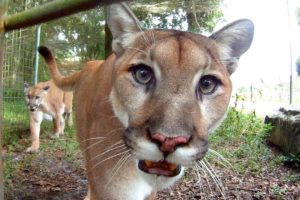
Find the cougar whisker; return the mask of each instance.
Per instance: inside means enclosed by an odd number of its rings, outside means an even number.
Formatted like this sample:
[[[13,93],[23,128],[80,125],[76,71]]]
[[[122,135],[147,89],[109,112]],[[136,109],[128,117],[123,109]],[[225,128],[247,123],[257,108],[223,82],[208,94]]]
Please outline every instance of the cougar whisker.
[[[84,153],[91,148],[99,144],[100,144],[106,140],[104,139],[99,141],[98,141],[90,145],[86,148],[83,150],[81,151]]]
[[[124,154],[130,152],[130,150],[129,150],[122,152],[111,156],[102,160],[94,165],[92,168],[93,169],[100,165],[102,163],[106,161],[116,157]]]
[[[106,137],[103,137],[103,139],[94,143],[90,145],[86,148],[83,150],[81,151],[84,153],[88,150],[97,145],[100,144],[106,140]],[[106,134],[109,134],[118,130],[121,130],[125,128],[117,128],[113,130],[112,130]]]
[[[130,157],[131,157],[131,154],[129,153],[125,153],[127,154],[124,154],[114,166],[112,170],[112,174],[110,179],[109,180],[106,185],[109,185],[112,180],[113,180],[115,176],[119,171],[122,167],[123,166],[128,162]]]
[[[128,148],[123,144],[118,146],[117,146],[113,148],[109,149],[102,153],[98,155],[97,155],[89,160],[88,162],[90,162],[98,158],[100,158],[104,156],[106,156],[104,155],[114,151],[114,153],[118,153],[118,152],[126,150]]]
[[[217,162],[223,165],[224,167],[233,169],[234,168],[232,164],[230,163],[228,159],[227,159],[218,152],[210,148],[208,150],[208,154],[211,155],[213,155],[217,157],[217,159],[218,157]]]
[[[197,166],[198,168],[197,163],[193,168],[198,178],[198,181],[197,181],[199,185],[201,192],[204,192],[203,187],[202,179],[198,169]]]
[[[137,48],[131,47],[127,47],[128,49],[132,49],[140,52],[146,55],[147,55],[147,52],[143,50]]]
[[[100,137],[95,137],[86,139],[82,141],[79,142],[82,143],[92,140],[106,139],[105,138],[107,137],[102,137],[98,136]]]
[[[226,199],[225,194],[225,189],[221,181],[213,169],[214,168],[211,168],[210,164],[204,159],[200,161],[205,170],[206,170],[216,185],[217,188],[223,197],[225,199]]]
[[[204,177],[203,177],[207,183],[208,186],[211,193],[212,194],[213,193],[211,185],[208,179],[209,174],[208,176],[207,172],[203,167],[200,161],[198,161],[197,163],[196,161],[196,166],[198,169],[199,170],[204,174]]]

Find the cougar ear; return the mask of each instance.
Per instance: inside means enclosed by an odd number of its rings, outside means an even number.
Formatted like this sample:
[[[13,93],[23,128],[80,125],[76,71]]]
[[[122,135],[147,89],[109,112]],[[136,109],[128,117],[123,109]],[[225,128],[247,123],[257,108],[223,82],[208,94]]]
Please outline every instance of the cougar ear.
[[[248,50],[251,45],[253,39],[254,31],[254,25],[252,21],[247,19],[242,19],[231,23],[210,36],[210,38],[216,41],[220,49],[220,53],[221,59],[224,63],[230,75],[236,70],[239,58],[243,54]]]
[[[26,93],[28,90],[30,86],[29,85],[27,82],[24,82],[24,92]]]
[[[125,49],[130,46],[133,41],[136,34],[137,33],[141,31],[141,25],[140,23],[130,9],[125,3],[122,3],[118,4],[112,4],[108,7],[107,16],[107,20],[108,26],[112,34],[113,38],[112,45],[112,50],[117,54],[115,55],[119,56],[123,54]]]

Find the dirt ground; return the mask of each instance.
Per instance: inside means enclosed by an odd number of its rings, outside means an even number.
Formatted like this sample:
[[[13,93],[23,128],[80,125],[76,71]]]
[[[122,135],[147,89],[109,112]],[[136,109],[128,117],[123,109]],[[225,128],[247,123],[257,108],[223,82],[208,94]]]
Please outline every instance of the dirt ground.
[[[47,155],[41,152],[36,155],[31,155],[24,153],[19,154],[14,157],[14,162],[19,162],[23,159],[30,159],[30,163],[11,178],[7,185],[5,193],[5,199],[10,200],[35,200],[39,199],[52,200],[59,200],[63,199],[70,200],[76,200],[83,199],[87,190],[87,180],[85,176],[85,170],[81,166],[76,166],[56,155],[59,154],[51,155]]]
[[[188,170],[184,178],[171,188],[158,193],[157,200],[185,200],[208,199],[239,199],[244,200],[261,199],[265,200],[272,199],[300,200],[300,186],[295,182],[286,180],[290,176],[289,169],[283,166],[271,171],[264,169],[264,173],[261,177],[250,173],[238,174],[231,170],[221,167],[215,166],[215,172],[220,178],[224,187],[223,196],[213,180],[208,174],[202,174],[200,183],[195,170]],[[85,175],[85,170],[82,162],[79,158],[77,165],[64,159],[64,152],[58,151],[50,155],[44,152],[33,155],[18,152],[13,157],[13,162],[18,163],[25,159],[29,160],[28,164],[24,167],[6,183],[5,194],[5,199],[10,200],[35,200],[39,199],[48,200],[75,200],[83,199],[87,190],[87,181]],[[299,180],[300,173],[297,172],[295,178]]]

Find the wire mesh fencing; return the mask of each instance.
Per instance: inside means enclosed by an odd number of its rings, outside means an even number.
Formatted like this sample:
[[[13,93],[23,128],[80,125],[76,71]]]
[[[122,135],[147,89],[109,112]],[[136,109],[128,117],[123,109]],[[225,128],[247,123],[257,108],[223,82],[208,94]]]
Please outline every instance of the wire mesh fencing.
[[[34,84],[35,74],[34,68],[37,36],[36,34],[37,26],[18,30],[10,32],[5,35],[5,53],[3,71],[2,75],[3,81],[3,127],[0,127],[3,131],[3,145],[10,144],[17,144],[19,138],[29,137],[29,119],[24,96],[24,84],[25,82],[32,86]],[[47,45],[52,51],[57,59],[58,65],[64,75],[68,74],[73,71],[80,69],[87,60],[103,59],[104,51],[104,8],[96,8],[96,9],[81,13],[57,20],[42,24],[41,29],[41,45]],[[9,7],[8,14],[12,14],[20,12],[44,3],[48,0],[17,0],[9,2]],[[39,65],[37,75],[37,82],[46,81],[50,79],[43,59],[39,59]]]
[[[23,87],[25,82],[32,84],[34,76],[34,65],[36,34],[35,35],[36,26],[24,29],[17,30],[7,33],[5,36],[4,62],[2,78],[3,82],[3,128],[2,126],[3,134],[3,145],[15,141],[24,131],[29,130],[28,115],[24,99]],[[21,3],[17,1],[15,2],[10,2],[8,13],[19,12],[30,8],[35,5],[35,1],[26,0]]]

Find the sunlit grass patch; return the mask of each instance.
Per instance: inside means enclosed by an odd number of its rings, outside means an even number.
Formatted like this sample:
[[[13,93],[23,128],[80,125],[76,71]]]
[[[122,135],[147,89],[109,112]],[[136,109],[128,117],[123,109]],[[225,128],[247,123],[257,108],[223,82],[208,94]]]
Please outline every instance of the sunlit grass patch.
[[[18,140],[28,133],[29,127],[29,119],[27,110],[25,102],[23,98],[5,98],[3,102],[3,123],[2,128],[3,132],[2,137],[2,145],[7,148],[13,148],[18,146]]]
[[[215,133],[211,134],[209,140],[210,140],[211,148],[215,150],[225,157],[231,163],[235,170],[242,173],[248,171],[255,173],[260,173],[263,169],[272,167],[272,166],[276,165],[276,157],[265,143],[265,139],[271,127],[263,123],[263,122],[260,118],[256,117],[255,113],[244,113],[233,108],[232,107],[229,111],[225,120]]]

